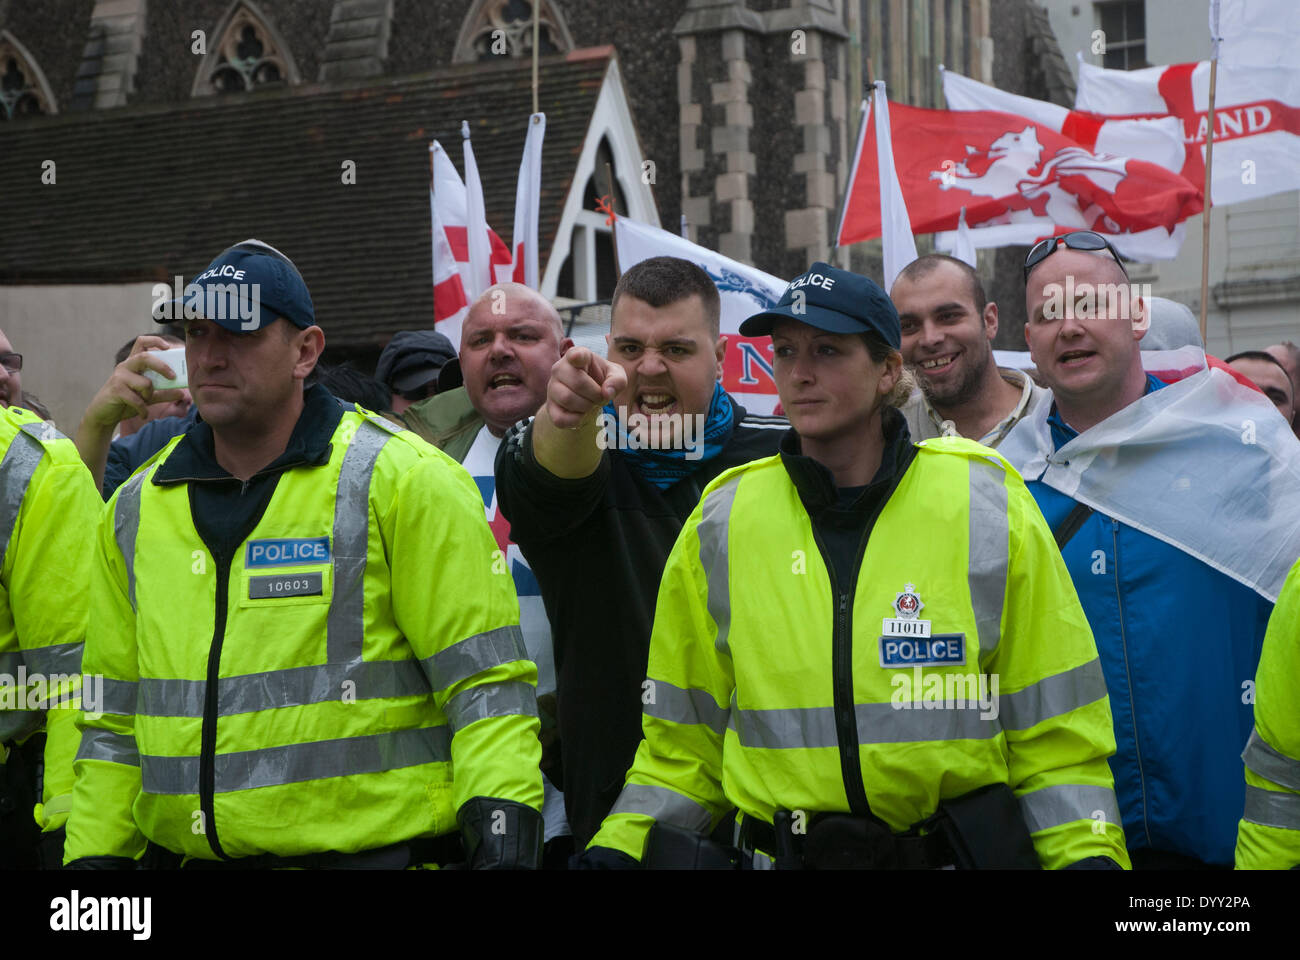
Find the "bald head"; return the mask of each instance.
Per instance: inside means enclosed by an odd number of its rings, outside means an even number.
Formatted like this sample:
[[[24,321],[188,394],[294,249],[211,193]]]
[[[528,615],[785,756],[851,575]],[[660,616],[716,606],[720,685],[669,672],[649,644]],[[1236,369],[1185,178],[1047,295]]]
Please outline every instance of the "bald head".
[[[494,435],[500,436],[516,422],[536,412],[544,400],[552,367],[573,342],[565,338],[560,317],[548,300],[522,284],[504,283],[491,286],[474,302],[463,323],[459,361],[470,402]]]
[[[485,312],[498,316],[527,313],[539,319],[545,319],[553,326],[557,343],[564,338],[562,319],[552,304],[538,292],[522,284],[514,282],[502,282],[490,287],[472,304],[462,327],[461,348],[463,352],[467,335],[471,328],[471,320]]]

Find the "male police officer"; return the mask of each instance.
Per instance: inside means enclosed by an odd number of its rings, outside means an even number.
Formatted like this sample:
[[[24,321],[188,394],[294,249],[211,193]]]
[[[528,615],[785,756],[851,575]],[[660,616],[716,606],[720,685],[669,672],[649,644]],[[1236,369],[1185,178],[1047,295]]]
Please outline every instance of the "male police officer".
[[[255,240],[224,251],[195,283],[205,295],[201,317],[187,320],[187,364],[200,422],[166,446],[113,495],[99,531],[91,593],[94,626],[85,669],[105,674],[104,717],[84,720],[66,859],[76,866],[131,865],[150,840],[196,863],[274,866],[398,867],[456,856],[446,838],[459,821],[470,866],[535,866],[541,845],[535,666],[525,658],[510,578],[492,573],[493,542],[471,479],[447,457],[387,421],[344,406],[321,387],[302,388],[324,345],[305,284],[287,257]]]
[[[0,407],[0,868],[57,866],[62,858],[62,830],[70,809],[76,746],[75,711],[87,614],[85,584],[90,567],[83,537],[95,526],[101,507],[89,474],[69,440],[35,414],[14,406]],[[15,405],[21,399],[20,358],[0,332],[0,398]],[[94,689],[87,691],[86,709],[96,709]]]

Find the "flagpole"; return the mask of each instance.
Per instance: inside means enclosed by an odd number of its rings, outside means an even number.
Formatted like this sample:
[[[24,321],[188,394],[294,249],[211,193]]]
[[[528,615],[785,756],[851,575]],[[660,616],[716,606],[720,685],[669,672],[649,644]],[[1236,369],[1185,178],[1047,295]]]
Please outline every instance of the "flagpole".
[[[618,214],[616,208],[616,197],[614,193],[614,182],[610,162],[604,164],[609,198],[609,209],[616,222]],[[617,231],[615,224],[611,222],[611,240],[615,271],[616,282],[621,276],[621,269],[618,254]]]
[[[539,112],[538,78],[539,36],[539,14],[541,3],[533,1],[532,75],[532,93],[533,115]]]
[[[1215,122],[1215,104],[1219,39],[1218,32],[1219,3],[1214,0],[1212,7],[1214,34],[1212,38],[1212,51],[1207,123],[1207,142],[1205,160],[1203,225],[1202,240],[1202,269],[1200,302],[1200,331],[1202,343],[1208,345],[1207,330],[1209,285],[1208,280],[1212,201],[1212,156]]]

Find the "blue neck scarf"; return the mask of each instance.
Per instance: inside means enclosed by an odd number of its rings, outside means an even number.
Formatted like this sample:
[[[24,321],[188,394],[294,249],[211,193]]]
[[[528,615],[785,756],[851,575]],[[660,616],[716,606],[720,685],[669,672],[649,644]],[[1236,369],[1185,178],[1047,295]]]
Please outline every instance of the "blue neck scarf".
[[[696,437],[696,443],[702,442],[703,450],[670,449],[666,450],[646,449],[631,449],[621,423],[618,432],[619,451],[625,456],[630,467],[645,480],[661,489],[666,489],[695,471],[699,466],[717,456],[729,440],[735,425],[734,409],[729,396],[723,389],[720,382],[716,382],[706,419],[703,438]],[[603,408],[604,412],[617,419],[617,411],[612,403]],[[696,459],[687,459],[687,453],[701,453]]]

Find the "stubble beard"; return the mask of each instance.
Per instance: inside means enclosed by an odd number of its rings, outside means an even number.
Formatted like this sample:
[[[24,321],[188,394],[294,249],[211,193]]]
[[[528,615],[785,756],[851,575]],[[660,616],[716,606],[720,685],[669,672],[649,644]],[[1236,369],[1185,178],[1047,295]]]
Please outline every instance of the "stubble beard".
[[[950,410],[963,406],[973,400],[980,390],[993,359],[991,349],[983,354],[982,362],[975,366],[969,367],[961,379],[948,390],[939,392],[919,368],[916,369],[915,377],[928,401],[934,406]],[[970,356],[969,350],[966,355]]]

